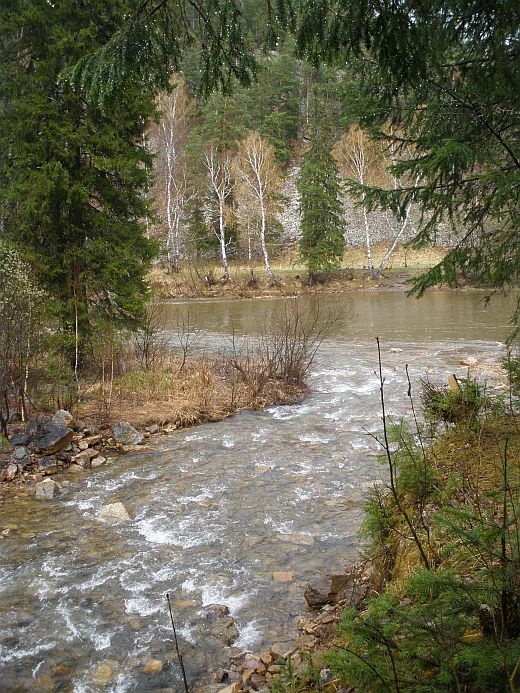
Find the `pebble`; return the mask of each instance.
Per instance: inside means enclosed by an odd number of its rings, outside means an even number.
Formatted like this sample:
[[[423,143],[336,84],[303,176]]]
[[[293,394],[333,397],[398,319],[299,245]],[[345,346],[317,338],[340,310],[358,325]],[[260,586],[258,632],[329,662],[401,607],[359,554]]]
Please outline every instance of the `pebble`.
[[[153,675],[160,672],[164,667],[164,662],[160,660],[151,660],[144,665],[143,670],[145,674]]]

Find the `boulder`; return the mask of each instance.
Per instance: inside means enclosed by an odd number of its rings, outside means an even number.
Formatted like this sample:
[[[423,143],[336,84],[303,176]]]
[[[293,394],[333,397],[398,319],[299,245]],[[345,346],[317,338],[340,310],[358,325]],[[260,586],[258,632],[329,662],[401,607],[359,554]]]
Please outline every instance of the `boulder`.
[[[25,432],[28,436],[32,437],[46,430],[50,422],[50,418],[44,415],[40,414],[35,418],[31,420],[27,423]]]
[[[241,683],[236,682],[222,689],[220,689],[219,693],[238,693],[242,691],[242,687]]]
[[[123,445],[138,445],[144,443],[144,438],[141,433],[134,428],[129,422],[120,422],[113,427],[112,434],[113,437],[116,442]]]
[[[18,472],[18,468],[16,464],[10,463],[0,471],[0,481],[12,481],[15,477]]]
[[[47,454],[52,454],[66,448],[74,436],[74,431],[68,427],[58,426],[50,423],[47,424],[43,433],[37,440],[37,446],[42,453]]]
[[[57,461],[54,457],[42,456],[38,461],[38,469],[43,472],[47,474],[52,474],[58,472]]]
[[[213,638],[227,645],[231,645],[239,636],[238,630],[227,606],[218,604],[211,604],[203,608],[204,623],[201,625],[200,629],[205,635]]]
[[[91,468],[93,459],[99,456],[99,451],[91,448],[86,449],[81,451],[77,454],[72,457],[71,460],[74,463],[79,465],[84,468]]]
[[[60,408],[54,415],[51,419],[51,423],[55,426],[59,427],[63,427],[73,429],[75,425],[74,417],[66,410]]]
[[[12,435],[10,441],[11,445],[16,446],[26,446],[31,442],[31,437],[27,433],[23,432],[19,432]]]
[[[314,608],[319,608],[327,604],[334,604],[340,601],[346,600],[350,605],[358,609],[367,594],[368,586],[365,581],[360,580],[359,575],[355,570],[348,573],[328,575],[319,578],[308,585],[303,593],[309,607]]]
[[[91,460],[91,466],[92,468],[96,468],[105,465],[107,462],[107,458],[101,455],[97,456]]]
[[[15,448],[10,458],[11,463],[17,465],[20,470],[32,463],[32,459],[30,454],[26,447],[20,446]]]
[[[42,499],[53,499],[58,490],[58,485],[51,479],[48,478],[36,484],[35,489],[35,497]]]
[[[102,507],[99,513],[99,517],[111,523],[117,523],[129,521],[131,518],[128,512],[122,502],[118,501],[113,503],[102,506]]]
[[[102,440],[102,435],[100,434],[92,434],[94,435],[85,436],[87,437],[83,438],[82,442],[87,444],[87,447],[92,447],[98,443]]]

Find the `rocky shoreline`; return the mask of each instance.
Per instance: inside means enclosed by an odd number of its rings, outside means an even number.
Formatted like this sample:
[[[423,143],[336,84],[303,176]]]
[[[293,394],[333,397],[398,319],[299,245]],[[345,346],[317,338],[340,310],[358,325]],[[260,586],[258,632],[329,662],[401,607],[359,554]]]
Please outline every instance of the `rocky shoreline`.
[[[9,440],[10,450],[0,453],[0,493],[16,492],[20,495],[32,495],[41,499],[51,499],[71,483],[67,480],[60,480],[59,476],[66,470],[82,472],[109,464],[119,455],[141,449],[152,436],[169,433],[179,427],[175,424],[146,426],[142,432],[127,422],[118,422],[114,427],[90,425],[76,419],[66,410],[59,410],[52,416],[38,415],[24,426],[19,421],[13,424],[14,431]]]
[[[310,583],[304,591],[309,611],[298,621],[298,631],[293,642],[274,643],[262,652],[240,651],[232,647],[228,649],[230,653],[226,662],[212,673],[215,683],[193,688],[194,693],[250,693],[254,691],[268,693],[272,683],[276,682],[278,688],[290,685],[291,677],[300,675],[309,666],[312,656],[331,646],[337,635],[337,625],[345,608],[350,607],[362,610],[365,600],[373,590],[370,572],[366,565],[356,565],[345,569],[344,573],[322,576]],[[234,626],[228,608],[222,605],[211,605],[205,608],[209,615],[207,632],[225,640],[226,636]],[[315,656],[312,664],[317,670],[319,690],[332,690],[338,693],[351,693],[355,689],[342,687],[327,666],[322,665]]]

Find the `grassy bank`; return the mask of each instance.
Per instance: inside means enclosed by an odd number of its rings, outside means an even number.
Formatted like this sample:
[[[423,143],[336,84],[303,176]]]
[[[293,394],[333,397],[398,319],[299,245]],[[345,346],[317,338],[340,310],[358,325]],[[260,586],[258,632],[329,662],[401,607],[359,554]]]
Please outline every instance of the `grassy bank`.
[[[241,411],[299,402],[306,391],[306,376],[318,348],[330,325],[326,318],[321,319],[318,313],[304,315],[293,302],[282,302],[272,320],[269,333],[262,334],[252,343],[245,339],[232,338],[225,350],[208,354],[201,350],[196,329],[187,323],[178,331],[178,346],[171,344],[171,334],[164,331],[157,305],[151,305],[143,327],[131,340],[107,333],[104,340],[100,339],[96,357],[76,380],[65,370],[65,378],[36,383],[24,417],[18,412],[9,428],[9,435],[0,451],[0,489],[42,480],[44,476],[55,474],[75,463],[79,452],[94,439],[92,457],[108,450],[124,451],[128,446],[112,434],[118,421],[130,423],[148,438],[153,434],[210,421],[218,421]],[[51,446],[47,441],[47,433],[57,437]],[[17,401],[13,398],[9,410],[16,412]],[[90,460],[81,460],[90,469]]]
[[[243,410],[299,401],[305,392],[305,383],[282,379],[276,372],[269,373],[269,367],[260,357],[253,355],[236,358],[221,356],[201,356],[191,357],[184,363],[182,357],[172,354],[164,357],[149,370],[134,367],[125,373],[96,384],[85,393],[75,407],[75,413],[79,418],[108,426],[122,420],[128,421],[140,429],[151,425],[184,427],[210,421],[217,421]]]
[[[458,390],[428,387],[422,400],[430,423],[437,428],[432,439],[400,422],[386,429],[387,448],[382,460],[389,470],[388,486],[374,489],[366,503],[365,557],[370,567],[372,592],[360,609],[348,608],[341,614],[335,639],[313,653],[312,662],[289,676],[286,668],[273,690],[305,690],[336,691],[343,687],[360,691],[465,691],[469,692],[516,691],[520,688],[520,417],[514,413],[508,398],[489,398],[471,379]]]
[[[366,257],[364,248],[355,247],[347,250],[340,270],[324,278],[324,282],[309,286],[304,266],[300,263],[296,249],[290,249],[272,262],[272,269],[278,281],[275,285],[266,275],[263,265],[257,261],[253,267],[253,271],[242,263],[230,262],[230,282],[222,282],[222,270],[217,262],[196,262],[186,266],[178,273],[169,274],[159,266],[150,273],[149,281],[157,297],[162,299],[179,298],[227,297],[231,298],[265,296],[291,296],[310,293],[329,292],[329,293],[352,290],[372,290],[379,287],[401,286],[410,278],[439,261],[446,252],[440,248],[429,248],[416,250],[397,248],[391,258],[390,263],[379,278],[373,279],[365,269]],[[376,245],[373,249],[373,265],[377,267],[387,247]]]

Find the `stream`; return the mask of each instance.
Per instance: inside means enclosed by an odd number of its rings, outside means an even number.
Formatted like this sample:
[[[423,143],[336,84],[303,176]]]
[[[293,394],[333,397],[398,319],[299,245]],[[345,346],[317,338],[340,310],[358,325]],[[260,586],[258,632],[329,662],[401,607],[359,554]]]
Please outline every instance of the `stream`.
[[[380,448],[373,436],[381,427],[375,334],[381,337],[387,412],[397,418],[409,413],[405,367],[407,363],[416,393],[419,378],[426,375],[445,384],[449,372],[465,375],[467,368],[460,363],[470,356],[478,361],[480,377],[494,382],[493,364],[502,356],[513,299],[497,296],[485,307],[480,291],[435,291],[417,301],[395,291],[324,296],[319,301],[320,310],[341,315],[316,357],[309,380],[311,392],[301,404],[243,413],[221,422],[185,429],[154,439],[150,447],[81,476],[70,474],[71,486],[52,502],[19,497],[0,503],[0,690],[5,691],[182,691],[165,594],[170,593],[189,682],[211,683],[211,672],[226,661],[227,650],[207,636],[199,608],[213,603],[228,605],[240,633],[234,647],[259,650],[273,642],[288,642],[295,637],[295,625],[305,608],[303,589],[311,577],[341,569],[357,557],[364,494],[385,472],[376,459]],[[225,345],[230,333],[253,336],[271,322],[280,300],[258,299],[254,301],[195,301],[164,306],[164,314],[173,331],[180,314],[195,321],[206,350]],[[97,518],[101,505],[122,500],[133,520],[112,526]],[[316,297],[297,299],[305,305],[316,307]],[[149,662],[165,663],[157,672]]]

